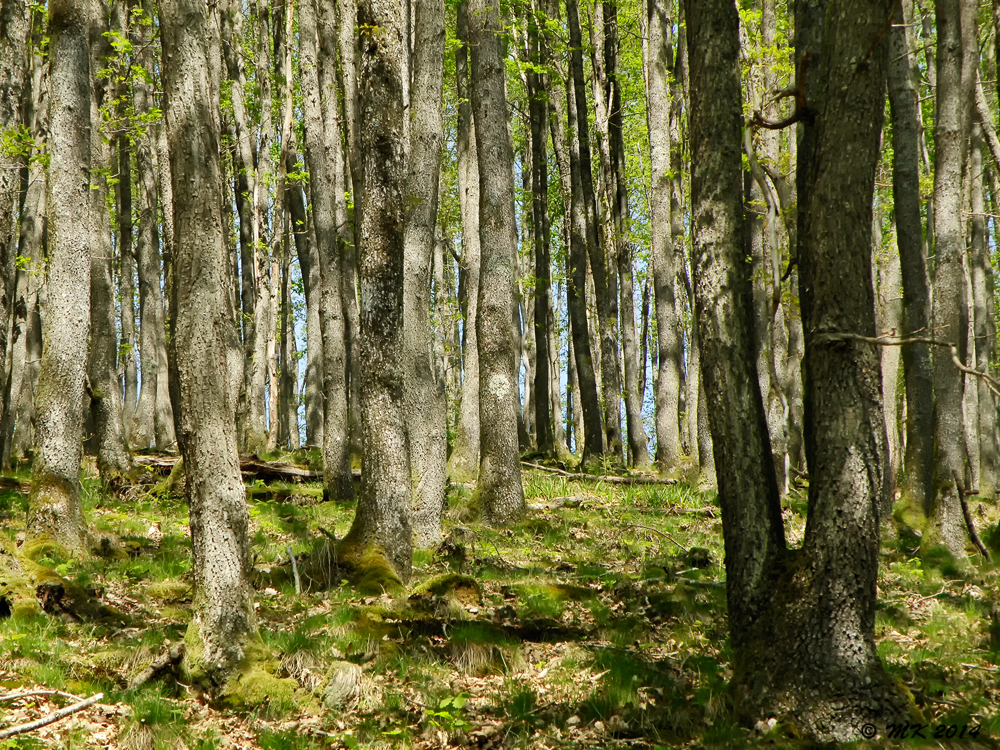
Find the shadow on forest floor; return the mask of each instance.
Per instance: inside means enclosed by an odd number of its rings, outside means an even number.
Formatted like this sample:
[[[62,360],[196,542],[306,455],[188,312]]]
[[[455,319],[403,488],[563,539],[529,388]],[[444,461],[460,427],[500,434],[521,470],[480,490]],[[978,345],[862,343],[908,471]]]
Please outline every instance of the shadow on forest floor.
[[[416,551],[410,587],[398,594],[361,593],[344,581],[330,590],[297,593],[288,570],[288,548],[301,559],[328,539],[345,535],[354,506],[323,502],[319,484],[249,484],[258,616],[265,641],[280,661],[279,675],[297,680],[296,706],[265,704],[252,714],[221,712],[201,703],[182,685],[166,679],[130,691],[126,685],[168,646],[181,640],[190,617],[191,567],[186,507],[181,499],[137,486],[118,498],[104,495],[92,475],[85,480],[85,509],[93,530],[113,540],[113,552],[102,559],[45,559],[46,564],[130,616],[130,625],[80,622],[70,616],[11,617],[0,604],[0,694],[37,687],[83,695],[105,692],[103,703],[42,730],[6,741],[5,747],[122,748],[126,750],[237,748],[623,748],[797,746],[779,729],[741,727],[732,718],[726,685],[731,675],[727,636],[721,522],[714,497],[683,484],[623,487],[525,471],[529,516],[511,529],[496,530],[460,519],[471,494],[467,485],[451,486],[444,542],[436,551]],[[997,576],[991,567],[974,565],[962,580],[925,567],[896,540],[884,543],[877,628],[880,654],[891,672],[908,685],[926,718],[936,726],[980,725],[979,745],[992,746],[1000,735],[998,633],[990,631]],[[23,527],[26,502],[19,479],[0,482],[0,548],[13,552]],[[19,724],[67,703],[56,696],[0,703],[0,726]],[[785,501],[789,539],[802,540],[802,489]],[[998,510],[984,502],[980,524],[995,522]]]

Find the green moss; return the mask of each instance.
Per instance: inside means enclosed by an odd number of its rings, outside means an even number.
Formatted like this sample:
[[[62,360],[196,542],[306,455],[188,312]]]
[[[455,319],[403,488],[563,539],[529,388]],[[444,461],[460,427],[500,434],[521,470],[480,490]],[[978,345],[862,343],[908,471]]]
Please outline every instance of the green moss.
[[[430,578],[413,588],[412,595],[417,596],[424,594],[429,594],[435,596],[447,596],[456,598],[460,603],[470,605],[477,605],[481,603],[481,591],[478,581],[470,576],[453,573],[444,573]]]
[[[41,535],[26,542],[20,550],[20,556],[25,559],[36,563],[46,558],[57,562],[62,562],[69,558],[66,548],[49,535]]]
[[[265,708],[268,714],[278,716],[283,715],[295,710],[297,706],[296,693],[298,686],[295,680],[277,677],[267,669],[267,665],[256,661],[249,661],[233,678],[228,681],[220,697],[220,702],[225,706],[239,710],[258,709]]]
[[[191,598],[192,590],[191,585],[182,581],[170,580],[169,580],[149,584],[145,590],[147,595],[152,598],[168,603],[180,602]]]
[[[179,459],[173,467],[167,478],[153,487],[152,491],[153,495],[181,497],[185,495],[185,477],[183,463],[183,459]]]

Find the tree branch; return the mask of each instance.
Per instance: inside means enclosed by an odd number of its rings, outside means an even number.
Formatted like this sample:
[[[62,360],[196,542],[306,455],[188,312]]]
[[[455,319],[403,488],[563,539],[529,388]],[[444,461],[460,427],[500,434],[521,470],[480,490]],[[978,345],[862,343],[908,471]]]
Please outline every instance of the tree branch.
[[[0,741],[13,736],[30,732],[58,721],[73,714],[86,709],[103,698],[104,693],[99,693],[87,699],[71,705],[35,721],[11,727],[0,731]]]

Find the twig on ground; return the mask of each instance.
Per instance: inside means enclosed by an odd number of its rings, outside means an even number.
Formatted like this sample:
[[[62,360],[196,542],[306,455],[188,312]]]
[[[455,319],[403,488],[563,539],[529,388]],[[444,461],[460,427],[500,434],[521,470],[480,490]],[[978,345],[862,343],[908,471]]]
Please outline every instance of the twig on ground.
[[[56,722],[66,717],[90,707],[104,697],[104,693],[102,692],[39,719],[28,723],[11,727],[0,731],[0,741],[13,736],[27,733]]]
[[[655,528],[637,524],[627,524],[630,528],[647,530],[659,535],[670,541],[680,548],[684,554],[688,554],[688,549],[685,547],[670,535]]]
[[[965,663],[961,663],[960,666],[969,669],[973,669],[995,673],[1000,672],[1000,669],[971,664]]]
[[[39,696],[56,696],[68,698],[77,701],[83,701],[81,697],[73,694],[57,690],[32,690],[0,696],[0,702],[6,702],[18,700],[24,698]]]

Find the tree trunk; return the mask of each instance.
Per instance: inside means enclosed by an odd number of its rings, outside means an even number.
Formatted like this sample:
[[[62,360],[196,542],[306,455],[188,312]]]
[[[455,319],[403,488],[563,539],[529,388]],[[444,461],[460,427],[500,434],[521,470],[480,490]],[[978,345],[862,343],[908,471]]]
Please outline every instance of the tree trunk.
[[[935,335],[956,345],[961,360],[965,361],[968,324],[965,274],[962,261],[965,249],[965,234],[962,216],[964,173],[972,96],[966,97],[966,73],[963,68],[966,14],[970,11],[964,0],[942,0],[936,4],[937,40],[937,85],[935,129],[934,214],[935,255],[932,318]],[[967,485],[967,453],[963,414],[964,376],[955,366],[946,350],[934,356],[935,440],[934,477],[928,528],[922,537],[921,548],[926,553],[938,545],[959,561],[965,558],[964,543],[966,534],[961,504]]]
[[[873,224],[873,271],[877,273],[876,298],[876,318],[878,334],[892,336],[902,329],[903,307],[901,295],[901,259],[893,248],[882,246],[881,219],[877,212]],[[886,521],[891,517],[892,507],[901,461],[900,451],[901,447],[897,403],[901,347],[882,347],[880,353],[882,373],[882,392],[887,439],[888,474],[885,479],[886,485],[880,510],[881,521]],[[882,208],[877,205],[876,212]]]
[[[871,47],[889,15],[889,0],[796,6],[796,54],[810,69],[798,71],[813,118],[806,121],[798,160],[800,293],[806,338],[806,436],[810,473],[808,526],[802,550],[786,551],[766,424],[750,349],[752,302],[743,243],[739,141],[741,121],[737,12],[729,2],[686,2],[687,29],[698,55],[691,58],[691,149],[696,308],[708,402],[718,405],[708,413],[719,472],[719,494],[724,516],[730,630],[734,648],[734,683],[737,711],[746,719],[779,714],[789,717],[802,733],[824,743],[856,740],[861,723],[893,721],[907,716],[906,705],[877,658],[874,635],[879,534],[878,509],[884,487],[885,433],[882,418],[878,351],[869,344],[834,338],[838,332],[871,337],[875,331],[871,282],[871,208],[884,98],[883,50]],[[823,18],[840,19],[824,39]]]
[[[647,123],[650,147],[651,188],[650,195],[650,254],[654,286],[658,350],[655,400],[656,408],[656,459],[662,470],[672,469],[682,458],[679,417],[681,328],[675,314],[676,250],[673,246],[671,228],[672,169],[680,170],[680,164],[672,165],[670,124],[671,92],[670,71],[674,57],[672,32],[674,20],[670,3],[659,0],[647,0],[649,42],[647,100]]]
[[[404,351],[405,369],[404,392],[413,489],[413,520],[415,545],[429,549],[439,543],[447,480],[447,424],[444,382],[434,364],[431,322],[432,292],[431,279],[438,207],[438,195],[443,137],[443,116],[442,107],[445,30],[445,0],[419,0],[415,14],[415,38],[410,113],[409,153],[407,163],[404,244]]]
[[[993,269],[990,261],[986,228],[986,213],[984,181],[983,143],[979,124],[973,124],[968,171],[971,176],[971,220],[970,267],[973,297],[973,319],[975,367],[982,372],[990,372],[990,322],[993,312],[993,302],[991,295]],[[997,407],[995,398],[987,383],[981,377],[967,381],[967,387],[976,387],[978,394],[977,419],[978,423],[980,467],[978,489],[981,496],[992,498],[996,495],[998,464],[1000,460],[1000,447],[997,434]]]
[[[593,183],[588,118],[589,109],[586,97],[579,12],[577,0],[569,0],[566,6],[570,45],[570,58],[574,97],[569,106],[575,109],[578,126],[574,133],[579,146],[578,162],[582,193],[582,209],[586,218],[585,239],[593,275],[598,316],[601,364],[601,382],[604,414],[605,452],[614,459],[619,461],[622,453],[620,400],[622,391],[618,370],[618,286],[616,277],[608,273],[606,254],[598,238],[596,201]]]
[[[477,334],[480,366],[480,459],[478,497],[482,514],[489,523],[499,525],[518,520],[525,512],[518,448],[516,338],[512,317],[515,301],[517,246],[514,209],[513,148],[507,124],[507,102],[504,87],[505,66],[500,36],[501,20],[498,9],[481,0],[469,2],[469,44],[471,51],[471,94],[479,168],[479,217],[481,264],[478,298]]]
[[[456,83],[458,99],[457,155],[458,163],[458,188],[462,227],[462,257],[466,278],[467,299],[463,331],[463,356],[465,369],[456,435],[448,469],[451,477],[457,481],[466,481],[477,477],[480,451],[479,399],[480,395],[478,328],[478,295],[480,276],[479,201],[479,184],[475,129],[469,87],[468,54],[468,2],[460,2],[457,9],[457,37],[462,44],[456,51]]]
[[[0,467],[10,467],[12,454],[17,459],[33,445],[33,398],[41,347],[41,338],[38,296],[44,282],[43,249],[45,230],[46,169],[42,160],[35,158],[22,168],[22,197],[19,225],[17,255],[24,259],[18,266],[14,288],[10,367],[4,390],[2,414],[0,418]],[[43,32],[39,23],[32,31],[31,66],[29,78],[30,96],[25,98],[28,108],[22,119],[36,144],[43,143],[48,127],[48,70],[37,44]],[[36,157],[42,152],[37,147],[29,155]],[[15,450],[15,435],[20,438]]]
[[[117,338],[111,231],[107,212],[108,192],[106,177],[112,170],[112,146],[105,140],[101,126],[101,111],[111,93],[100,80],[95,78],[90,89],[90,146],[92,179],[89,192],[90,210],[88,224],[91,272],[90,300],[91,332],[89,367],[90,407],[94,420],[98,451],[97,461],[102,483],[108,487],[123,478],[132,467],[123,420],[120,384],[117,369]],[[90,20],[91,69],[95,75],[112,52],[107,33],[109,27],[106,4],[101,0],[93,0],[95,7]],[[128,233],[120,234],[123,283],[126,270],[131,283],[131,180],[120,178],[120,221],[128,220]],[[123,337],[127,334],[126,317],[135,325],[129,284],[122,296],[123,348],[130,349],[134,344],[134,330],[132,343]],[[133,382],[132,398],[136,394]],[[134,373],[134,350],[132,368]]]
[[[531,384],[534,408],[534,423],[537,451],[544,456],[555,456],[556,449],[550,400],[550,347],[551,273],[548,183],[547,127],[548,123],[547,77],[533,68],[527,72],[530,138],[531,144],[530,178],[532,235],[534,255],[534,335],[535,347],[534,380]],[[528,30],[529,60],[535,67],[543,64],[542,45],[535,8],[528,9]]]
[[[148,448],[151,444],[160,451],[175,442],[173,417],[169,391],[165,325],[161,284],[158,209],[159,196],[153,155],[155,146],[152,135],[148,130],[135,137],[135,148],[139,202],[139,229],[136,248],[138,267],[140,333],[139,347],[142,381],[130,437],[133,447]],[[136,76],[133,81],[133,105],[138,117],[148,116],[153,106],[151,87],[144,77]],[[139,62],[148,71],[153,65],[149,25],[135,23],[138,32]]]
[[[920,126],[915,63],[909,52],[915,44],[907,24],[912,20],[912,4],[908,2],[910,14],[904,15],[904,4],[898,0],[895,7],[900,20],[887,35],[889,61],[887,72],[888,91],[893,127],[893,199],[902,278],[903,310],[903,326],[901,332],[904,337],[920,336],[929,329],[929,291],[921,224],[919,172]],[[913,504],[922,515],[929,506],[933,467],[934,418],[934,389],[930,345],[919,344],[902,347],[902,353],[906,391],[906,436],[902,478],[899,485],[904,503]]]
[[[91,108],[90,99],[91,76],[88,34],[92,4],[57,1],[49,4],[50,114],[48,197],[49,217],[48,289],[43,348],[35,405],[38,416],[36,456],[28,512],[28,534],[36,538],[49,537],[72,553],[84,552],[88,538],[80,500],[80,477],[82,453],[82,414],[90,317],[90,223]]]
[[[118,134],[113,142],[117,150],[118,181],[115,187],[115,194],[118,225],[118,249],[120,256],[119,291],[121,310],[121,351],[123,359],[124,383],[124,402],[121,409],[126,441],[130,440],[129,432],[136,412],[138,384],[135,326],[135,292],[134,288],[135,260],[132,225],[132,163],[129,138],[126,134]],[[113,10],[115,27],[121,34],[126,32],[126,14],[122,4],[116,4]],[[114,94],[118,100],[119,117],[125,117],[127,87],[123,81]],[[102,58],[110,57],[112,49],[103,37],[92,40],[92,44],[100,45]],[[112,318],[110,330],[113,340],[116,334],[114,323],[114,296],[113,279],[109,277],[111,282],[109,298]],[[104,66],[104,59],[94,59],[91,64],[98,69]],[[110,236],[106,230],[101,233],[107,236],[107,251],[111,253]],[[95,206],[95,211],[106,212],[106,205]],[[113,360],[118,359],[115,352],[111,354]],[[95,148],[104,146],[95,142]],[[101,115],[98,110],[92,117]]]
[[[318,250],[321,282],[319,311],[322,334],[322,360],[324,407],[323,440],[324,496],[330,499],[347,500],[354,496],[348,440],[348,391],[344,317],[341,297],[340,250],[334,203],[335,185],[331,167],[333,151],[341,146],[335,117],[324,118],[323,113],[329,110],[319,83],[317,54],[318,40],[315,0],[301,0],[299,7],[299,37],[305,135],[305,155],[310,177],[312,216]]]
[[[228,307],[229,260],[225,250],[221,209],[222,181],[220,158],[219,87],[220,39],[198,0],[159,0],[163,55],[163,83],[174,201],[175,235],[173,246],[172,327],[170,363],[179,396],[177,429],[186,477],[192,541],[194,582],[193,619],[188,629],[185,667],[189,679],[215,686],[224,684],[252,657],[250,649],[258,638],[250,584],[249,520],[240,470],[235,420],[236,397],[227,360],[228,342],[237,335]]]
[[[617,13],[617,0],[602,3],[604,11],[604,58],[610,106],[608,110],[608,142],[611,173],[609,183],[612,189],[610,199],[614,251],[619,282],[620,310],[624,364],[624,381],[629,465],[641,469],[649,468],[648,441],[642,419],[642,399],[639,390],[638,351],[635,330],[633,267],[635,260],[635,249],[630,239],[630,213],[625,170],[625,144],[623,126],[621,86],[619,81],[618,56],[619,39]],[[616,374],[618,365],[615,359]]]
[[[361,493],[354,522],[345,542],[349,549],[373,547],[382,552],[404,582],[410,575],[412,563],[412,496],[410,460],[404,405],[403,313],[405,180],[402,57],[404,47],[403,11],[399,0],[359,0],[356,21],[360,30],[359,91],[357,130],[362,190],[359,230],[359,276],[363,296],[360,308],[359,348],[361,381],[361,418],[364,458]]]
[[[20,195],[19,184],[22,174],[20,161],[22,157],[4,149],[0,154],[0,384],[6,386],[9,374],[8,364],[11,360],[13,341],[10,335],[13,318],[16,314],[14,307],[18,242],[17,225],[15,221],[16,202]],[[22,125],[22,108],[25,87],[28,83],[29,38],[31,6],[19,0],[1,0],[0,5],[0,132],[9,133]],[[5,451],[5,446],[0,443],[0,455]]]

